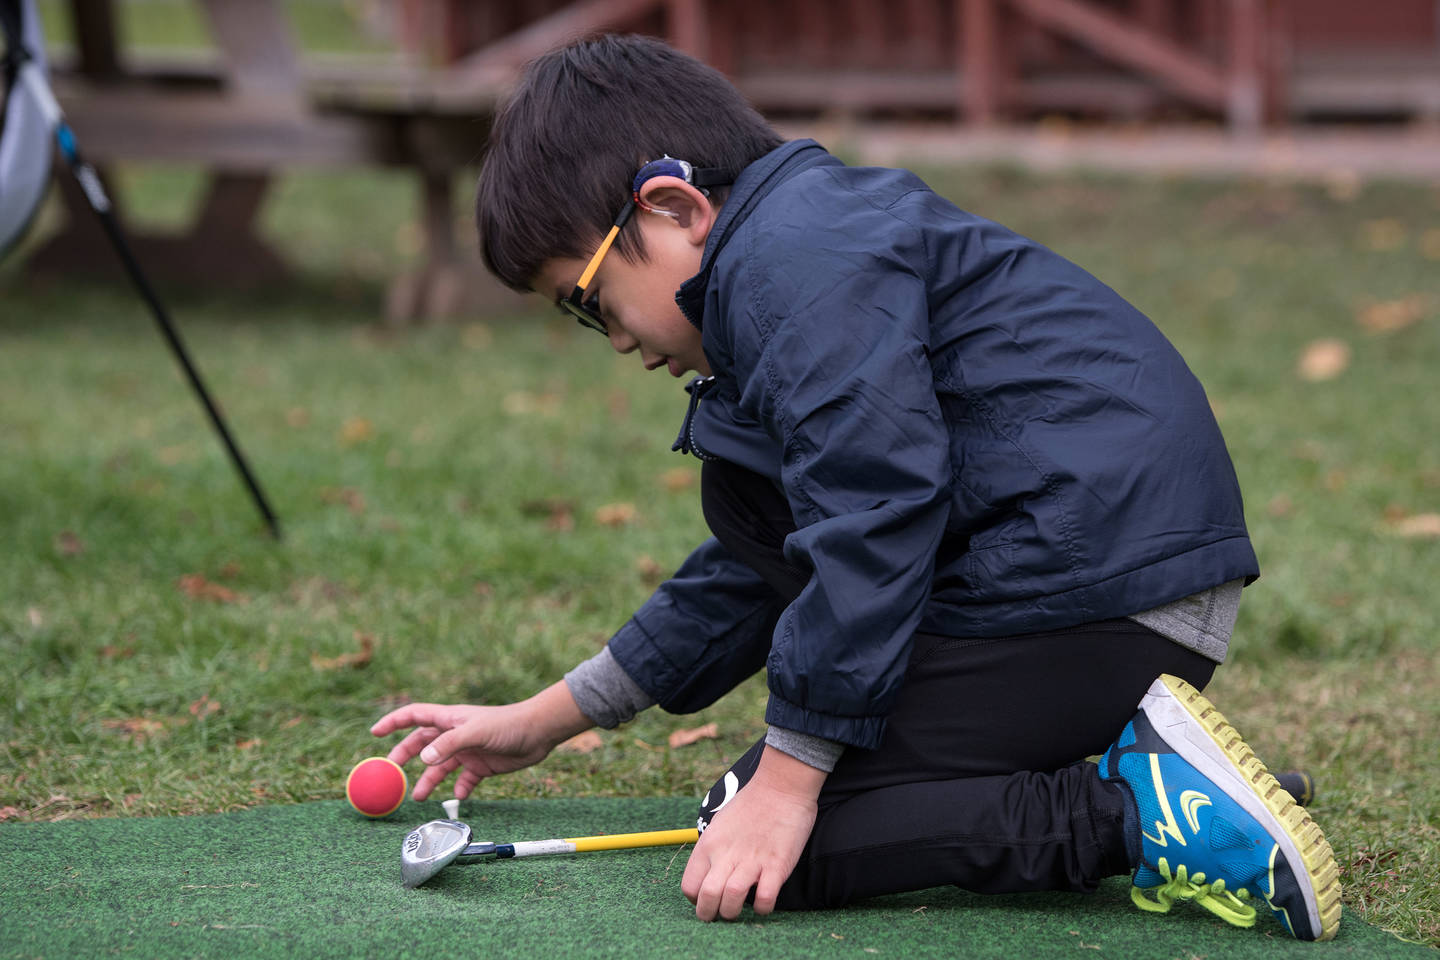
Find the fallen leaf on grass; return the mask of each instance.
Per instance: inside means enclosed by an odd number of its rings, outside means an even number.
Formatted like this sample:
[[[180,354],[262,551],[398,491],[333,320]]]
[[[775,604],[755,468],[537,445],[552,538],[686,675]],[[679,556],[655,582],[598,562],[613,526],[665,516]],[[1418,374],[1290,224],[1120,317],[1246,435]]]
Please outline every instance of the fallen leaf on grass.
[[[603,746],[603,741],[599,734],[592,730],[588,730],[560,743],[555,749],[564,752],[583,754],[588,754]]]
[[[258,738],[239,741],[235,744],[238,750],[245,751],[264,744],[263,740]]]
[[[595,522],[603,526],[618,527],[627,525],[635,521],[638,515],[635,505],[631,503],[616,503],[602,506],[596,509],[594,516]]]
[[[1425,231],[1420,240],[1420,249],[1423,256],[1431,260],[1440,260],[1440,228],[1430,228]]]
[[[21,813],[19,809],[13,806],[6,806],[0,809],[0,822],[18,817]]]
[[[1356,199],[1360,194],[1363,182],[1357,171],[1343,168],[1331,172],[1326,178],[1326,191],[1329,197],[1338,202],[1347,203]]]
[[[360,650],[329,658],[325,658],[312,654],[310,661],[313,669],[320,671],[331,671],[345,669],[359,669],[368,665],[372,660],[375,644],[374,638],[367,634],[357,633],[356,637],[360,645]]]
[[[671,733],[668,738],[668,744],[673,750],[690,745],[703,740],[719,738],[718,723],[712,722],[697,728],[677,730]]]
[[[1390,530],[1397,535],[1409,538],[1440,538],[1440,514],[1434,513],[1422,513],[1403,517],[1390,522]]]
[[[1426,296],[1419,294],[1413,294],[1405,298],[1369,304],[1358,312],[1357,321],[1364,328],[1373,333],[1385,333],[1410,327],[1424,316],[1428,306]]]
[[[211,715],[217,712],[222,708],[218,701],[211,700],[207,693],[200,698],[189,705],[189,711],[192,716],[203,718]]]
[[[614,389],[607,394],[606,403],[612,421],[623,422],[629,418],[631,409],[629,393],[619,389]]]
[[[342,446],[349,447],[366,441],[372,438],[374,434],[373,424],[367,419],[362,417],[353,417],[346,420],[341,427],[339,438]]]
[[[489,348],[493,342],[493,330],[487,325],[480,322],[473,322],[465,325],[461,333],[461,343],[466,349],[479,350]]]
[[[84,553],[85,549],[84,543],[73,531],[63,530],[54,537],[54,546],[56,551],[63,556],[75,556]]]
[[[643,554],[635,559],[635,569],[640,574],[642,581],[651,586],[656,585],[665,579],[665,569],[648,554]]]
[[[181,577],[177,583],[178,588],[191,599],[201,599],[226,604],[246,603],[247,599],[240,593],[210,581],[200,574],[188,574]]]
[[[1402,248],[1407,240],[1407,231],[1403,223],[1393,218],[1383,218],[1365,222],[1362,227],[1362,242],[1366,249],[1377,252],[1391,252]]]
[[[1320,382],[1330,380],[1338,376],[1348,367],[1351,357],[1351,350],[1348,344],[1341,340],[1332,338],[1324,338],[1313,341],[1305,347],[1299,360],[1298,369],[1299,376],[1303,379],[1312,382]]]
[[[321,501],[328,504],[344,504],[355,516],[364,513],[366,506],[365,500],[362,494],[353,488],[322,487],[320,491]]]
[[[1270,516],[1277,517],[1282,517],[1287,516],[1293,512],[1294,506],[1293,502],[1287,495],[1279,494],[1271,499],[1267,506],[1267,512]]]
[[[162,721],[146,717],[132,717],[128,718],[102,720],[102,726],[106,729],[122,733],[129,736],[134,743],[141,744],[151,737],[165,732],[165,725]]]
[[[502,402],[502,407],[507,414],[514,416],[537,414],[548,417],[557,416],[562,410],[562,397],[557,393],[536,394],[526,391],[517,391],[506,395]]]
[[[696,479],[695,471],[685,467],[678,467],[665,471],[660,478],[661,484],[668,492],[679,492],[693,487]]]
[[[297,604],[311,606],[327,603],[336,603],[349,597],[350,593],[344,585],[321,576],[311,576],[294,581],[287,591],[287,596]]]
[[[27,620],[31,627],[36,628],[43,626],[44,622],[44,616],[42,611],[38,607],[31,606],[26,609]]]
[[[527,516],[546,516],[546,528],[553,531],[566,532],[574,529],[574,503],[569,500],[558,498],[528,501],[521,504],[521,513]]]
[[[106,660],[121,660],[128,659],[134,655],[136,651],[133,647],[124,647],[113,645],[105,645],[98,652],[99,657]]]

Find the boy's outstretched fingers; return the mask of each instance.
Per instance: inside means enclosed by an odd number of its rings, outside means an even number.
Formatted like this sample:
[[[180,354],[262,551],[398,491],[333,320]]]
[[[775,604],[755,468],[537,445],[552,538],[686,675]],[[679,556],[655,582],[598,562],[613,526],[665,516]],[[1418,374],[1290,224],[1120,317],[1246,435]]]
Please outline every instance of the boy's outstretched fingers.
[[[438,786],[455,770],[461,766],[458,758],[451,757],[438,764],[428,765],[417,780],[412,793],[412,800],[421,801],[427,799],[433,790]]]
[[[440,729],[448,729],[464,721],[456,716],[456,706],[427,703],[411,703],[396,709],[384,715],[371,726],[371,734],[377,737],[382,737],[399,730],[415,727],[434,727]]]
[[[402,766],[421,753],[424,747],[440,735],[441,731],[433,727],[422,727],[413,731],[393,747],[387,755],[390,760]]]
[[[458,770],[463,771],[456,784],[456,797],[466,797],[482,779],[496,774],[512,772],[541,761],[559,739],[557,733],[592,724],[568,700],[573,715],[562,710],[547,709],[542,694],[528,701],[500,706],[450,705],[415,703],[391,711],[371,726],[372,735],[381,736],[409,729],[403,739],[390,750],[389,758],[401,766],[418,756],[428,767],[417,780],[412,796],[423,801],[446,777]]]

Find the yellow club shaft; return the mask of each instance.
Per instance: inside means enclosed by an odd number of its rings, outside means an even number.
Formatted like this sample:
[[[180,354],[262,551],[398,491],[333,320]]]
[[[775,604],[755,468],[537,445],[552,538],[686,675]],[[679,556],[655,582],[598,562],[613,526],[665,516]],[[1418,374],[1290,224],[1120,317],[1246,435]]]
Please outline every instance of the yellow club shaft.
[[[576,852],[584,852],[696,843],[700,834],[696,828],[670,830],[573,838],[566,838],[565,842],[574,845]]]

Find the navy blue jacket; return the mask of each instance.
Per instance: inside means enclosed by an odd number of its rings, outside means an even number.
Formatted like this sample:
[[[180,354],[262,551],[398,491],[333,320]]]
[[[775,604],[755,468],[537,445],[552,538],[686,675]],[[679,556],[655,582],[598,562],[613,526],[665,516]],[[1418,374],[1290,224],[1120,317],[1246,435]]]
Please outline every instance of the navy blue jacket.
[[[869,749],[878,746],[917,631],[960,637],[993,637],[1044,631],[1143,611],[1231,580],[1258,576],[1232,464],[1202,388],[1173,347],[1150,321],[1094,277],[1033,241],[954,207],[906,170],[848,167],[809,140],[784,144],[742,172],[709,235],[700,271],[677,292],[677,303],[699,329],[714,377],[685,432],[695,455],[731,461],[772,478],[784,490],[798,528],[785,543],[786,559],[814,573],[799,598],[783,609],[763,581],[712,539],[703,544],[610,641],[611,652],[637,684],[672,713],[699,710],[764,665],[771,693],[766,718],[773,725]]]

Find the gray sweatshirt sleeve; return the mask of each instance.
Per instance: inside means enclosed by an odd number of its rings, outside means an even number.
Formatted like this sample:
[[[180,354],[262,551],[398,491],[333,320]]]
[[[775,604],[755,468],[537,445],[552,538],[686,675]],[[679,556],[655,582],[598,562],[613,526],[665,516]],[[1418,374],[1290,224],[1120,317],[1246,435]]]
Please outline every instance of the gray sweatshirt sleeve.
[[[564,680],[579,709],[599,727],[611,729],[632,719],[636,714],[656,703],[629,676],[615,659],[608,646],[564,675]],[[828,772],[832,771],[844,749],[843,744],[771,725],[766,736],[767,744],[811,766]]]
[[[618,663],[607,646],[596,655],[565,674],[564,679],[580,710],[599,727],[611,729],[630,720],[637,714],[655,703],[630,677]]]
[[[844,744],[800,732],[771,725],[768,729],[765,740],[766,744],[812,767],[831,773],[845,748]]]

